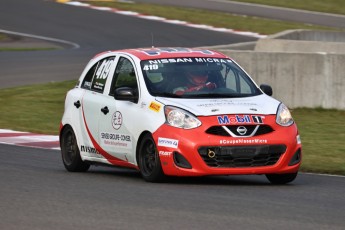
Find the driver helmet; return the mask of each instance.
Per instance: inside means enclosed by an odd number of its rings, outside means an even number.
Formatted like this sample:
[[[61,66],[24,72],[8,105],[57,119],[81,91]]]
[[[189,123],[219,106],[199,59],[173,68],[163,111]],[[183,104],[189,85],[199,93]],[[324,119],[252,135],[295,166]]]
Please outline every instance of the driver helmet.
[[[208,78],[208,76],[207,71],[191,71],[187,73],[187,77],[190,83],[197,86],[204,85],[206,82]]]

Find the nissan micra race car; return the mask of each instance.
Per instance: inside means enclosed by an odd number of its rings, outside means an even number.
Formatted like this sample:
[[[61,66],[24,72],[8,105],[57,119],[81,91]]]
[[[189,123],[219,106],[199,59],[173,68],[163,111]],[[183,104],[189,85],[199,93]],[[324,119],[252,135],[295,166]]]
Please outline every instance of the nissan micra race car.
[[[60,126],[60,142],[63,162],[66,169],[72,172],[88,170],[91,164],[104,164],[137,169],[146,181],[154,182],[163,180],[167,176],[190,176],[256,174],[265,174],[270,182],[276,184],[289,183],[296,178],[301,162],[301,142],[297,127],[287,107],[282,103],[271,97],[272,89],[267,85],[257,86],[244,70],[232,59],[218,52],[204,49],[174,48],[148,48],[104,52],[92,58],[81,75],[76,87],[67,93],[64,112]]]

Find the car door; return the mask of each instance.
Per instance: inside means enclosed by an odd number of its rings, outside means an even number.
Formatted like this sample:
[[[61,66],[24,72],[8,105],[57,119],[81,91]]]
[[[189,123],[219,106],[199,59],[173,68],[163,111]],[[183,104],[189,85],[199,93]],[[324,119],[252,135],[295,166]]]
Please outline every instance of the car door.
[[[84,94],[82,98],[82,117],[83,117],[81,126],[83,126],[84,130],[83,135],[89,138],[82,138],[90,141],[85,143],[85,147],[86,151],[90,157],[103,157],[98,148],[99,144],[99,123],[100,119],[103,119],[104,114],[107,114],[107,108],[101,103],[103,98],[103,94],[105,90],[108,78],[111,78],[115,64],[115,56],[111,56],[102,59],[92,66],[89,71],[86,75],[82,84],[84,86],[85,90]],[[97,151],[88,151],[90,145],[92,149],[97,149]],[[82,148],[82,152],[84,152]]]
[[[137,72],[133,61],[130,57],[120,56],[116,66],[108,96],[104,94],[104,98],[102,100],[102,106],[106,106],[109,110],[109,114],[101,114],[101,119],[99,124],[100,142],[101,147],[108,153],[116,158],[130,163],[134,163],[135,155],[135,144],[134,140],[135,136],[133,133],[133,128],[136,122],[141,122],[134,119],[134,118],[138,113],[138,103],[126,101],[114,100],[114,92],[116,88],[123,87],[129,87],[134,89],[138,93]]]

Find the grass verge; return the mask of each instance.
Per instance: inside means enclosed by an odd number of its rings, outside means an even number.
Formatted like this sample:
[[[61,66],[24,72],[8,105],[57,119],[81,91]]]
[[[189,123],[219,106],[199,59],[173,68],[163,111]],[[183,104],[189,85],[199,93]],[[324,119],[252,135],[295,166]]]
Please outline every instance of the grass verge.
[[[153,15],[170,19],[186,21],[191,23],[208,25],[222,28],[226,28],[243,31],[250,31],[265,35],[278,33],[285,30],[298,29],[329,30],[336,30],[333,28],[313,25],[300,23],[296,23],[262,18],[236,15],[226,13],[197,9],[148,4],[137,3],[133,4],[126,3],[94,1],[88,1],[86,2],[92,5],[109,7],[122,10],[133,11],[149,15]]]
[[[345,119],[345,111],[336,110],[314,109],[295,109],[292,114],[298,126],[302,141],[303,151],[303,158],[302,170],[310,172],[318,172],[345,175]]]
[[[35,85],[22,87],[8,88],[0,90],[0,127],[4,129],[10,129],[22,131],[27,131],[37,133],[54,134],[58,134],[59,125],[64,107],[64,101],[66,93],[69,89],[73,88],[77,81],[68,81],[66,82],[51,83],[40,85]]]
[[[36,40],[34,39],[23,41],[23,38],[19,36],[13,36],[4,33],[0,33],[0,52],[5,51],[34,51],[51,50],[55,50],[59,48],[55,45],[51,45],[47,42],[44,42],[44,45],[40,44],[39,44],[41,40],[37,39],[38,42],[34,41]]]
[[[0,89],[0,127],[9,129],[39,133],[54,134],[58,134],[59,124],[63,113],[65,96],[68,90],[74,87],[76,81],[62,82],[4,89]],[[298,125],[302,140],[303,150],[303,158],[302,171],[345,175],[345,124],[344,119],[345,115],[345,111],[318,109],[294,109],[292,113]]]
[[[0,42],[1,42],[7,39],[9,37],[7,35],[0,33]]]
[[[274,6],[298,9],[321,12],[339,14],[345,14],[345,1],[343,0],[302,0],[304,1],[298,0],[233,0],[239,2],[253,3]]]

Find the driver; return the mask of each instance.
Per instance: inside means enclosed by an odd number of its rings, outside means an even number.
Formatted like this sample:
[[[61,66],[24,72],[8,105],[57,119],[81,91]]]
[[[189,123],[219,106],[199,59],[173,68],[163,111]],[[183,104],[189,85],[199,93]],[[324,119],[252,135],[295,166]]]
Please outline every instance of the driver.
[[[182,95],[187,92],[192,92],[199,91],[207,89],[212,90],[218,87],[215,83],[207,82],[208,78],[208,75],[206,71],[192,71],[186,73],[188,81],[187,85],[186,86],[178,87],[173,90],[173,93],[177,95]]]

